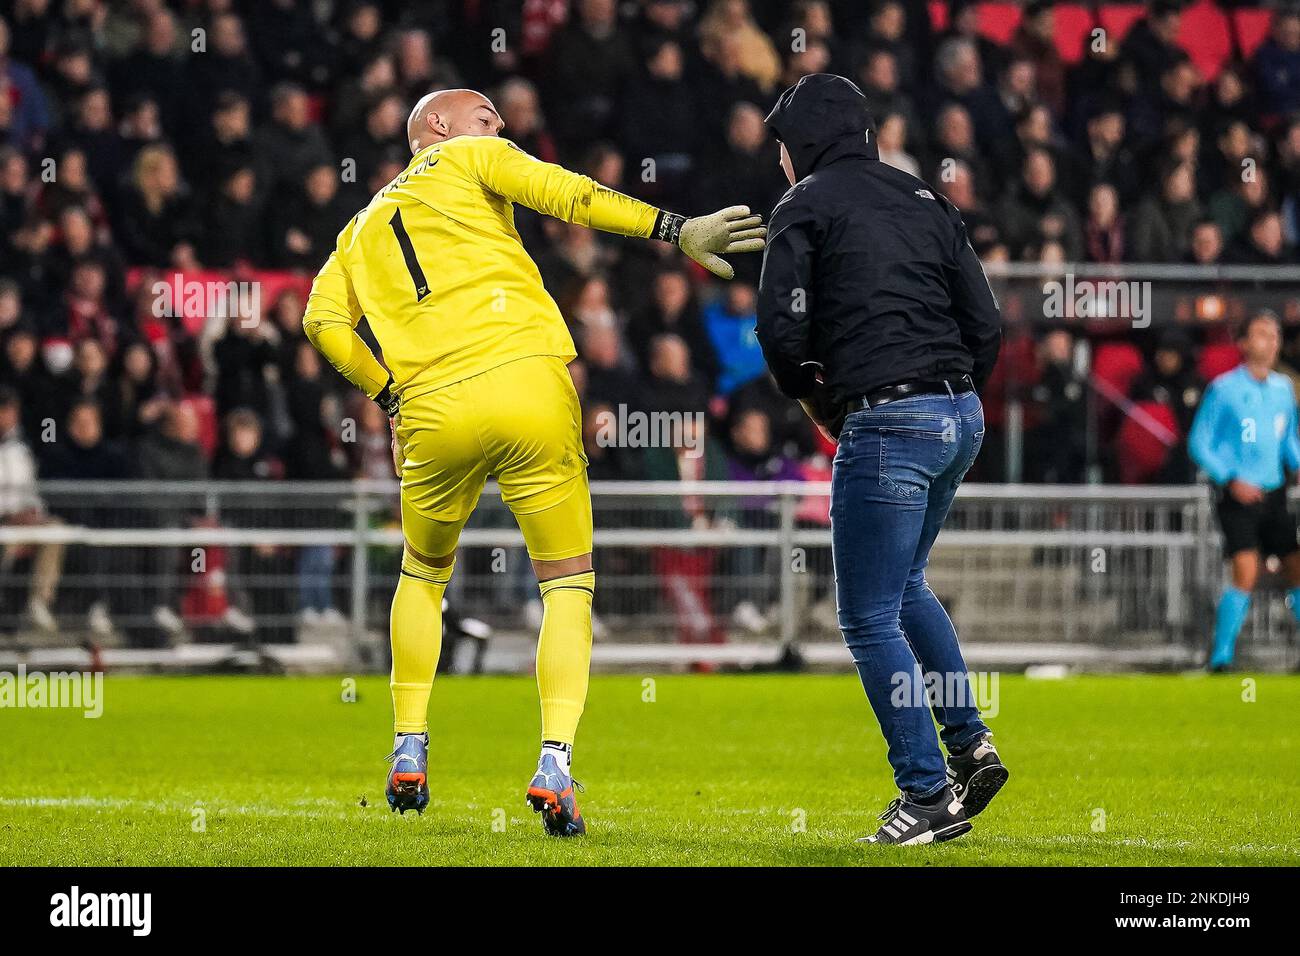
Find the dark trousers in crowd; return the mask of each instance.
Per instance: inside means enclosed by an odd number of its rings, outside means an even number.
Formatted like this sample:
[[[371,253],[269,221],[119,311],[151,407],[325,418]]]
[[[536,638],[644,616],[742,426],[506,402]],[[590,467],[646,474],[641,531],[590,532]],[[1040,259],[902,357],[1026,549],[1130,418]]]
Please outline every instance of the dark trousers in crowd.
[[[839,624],[888,745],[888,756],[899,789],[917,798],[931,797],[946,785],[946,761],[935,734],[930,707],[942,728],[942,738],[949,751],[963,747],[988,730],[979,715],[953,624],[924,579],[928,556],[946,517],[959,484],[978,453],[984,430],[982,406],[974,391],[952,395],[919,395],[850,414],[843,427],[833,472],[831,514]],[[933,701],[926,692],[929,678],[940,693]]]

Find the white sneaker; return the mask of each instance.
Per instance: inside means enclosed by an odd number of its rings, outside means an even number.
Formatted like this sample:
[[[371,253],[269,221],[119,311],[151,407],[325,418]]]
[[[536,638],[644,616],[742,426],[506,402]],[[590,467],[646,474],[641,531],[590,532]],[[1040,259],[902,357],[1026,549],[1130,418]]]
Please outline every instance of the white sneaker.
[[[152,619],[156,626],[170,636],[176,637],[184,633],[184,625],[181,619],[172,608],[164,605],[157,605],[152,612]]]
[[[103,602],[96,602],[90,608],[87,615],[87,622],[91,632],[100,637],[110,636],[113,632],[113,624],[106,606]]]
[[[251,635],[256,629],[254,621],[240,609],[234,606],[229,606],[223,616],[223,623],[232,630],[241,635]]]
[[[733,624],[753,634],[760,634],[767,630],[769,625],[767,619],[751,601],[743,601],[735,607],[732,616]]]
[[[32,625],[37,629],[48,633],[57,630],[57,622],[45,602],[33,599],[29,602],[28,611]]]

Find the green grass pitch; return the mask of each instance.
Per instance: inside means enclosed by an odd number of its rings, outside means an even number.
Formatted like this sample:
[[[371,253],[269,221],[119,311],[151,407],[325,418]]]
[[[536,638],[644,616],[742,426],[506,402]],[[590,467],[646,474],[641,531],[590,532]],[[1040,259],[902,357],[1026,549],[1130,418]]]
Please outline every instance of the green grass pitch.
[[[69,710],[0,709],[0,865],[354,865],[819,865],[1287,865],[1300,864],[1300,678],[1260,675],[1244,700],[1243,677],[1129,676],[1039,681],[1003,676],[993,729],[1013,776],[1003,793],[963,839],[937,846],[901,849],[856,845],[893,793],[879,732],[853,676],[659,676],[594,678],[575,763],[591,834],[583,841],[547,840],[522,797],[536,757],[536,686],[527,678],[438,678],[432,703],[431,809],[422,817],[390,814],[382,793],[390,735],[389,699],[384,678],[359,678],[356,702],[344,702],[342,678],[219,678],[107,677],[100,720]]]

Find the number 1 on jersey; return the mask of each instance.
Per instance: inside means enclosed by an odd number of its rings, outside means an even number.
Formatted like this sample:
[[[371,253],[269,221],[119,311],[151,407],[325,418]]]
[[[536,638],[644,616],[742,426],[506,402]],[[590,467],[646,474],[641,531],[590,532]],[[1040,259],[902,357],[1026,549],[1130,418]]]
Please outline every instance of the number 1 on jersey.
[[[400,209],[394,211],[390,223],[402,252],[404,260],[415,286],[417,297],[417,301],[421,301],[429,292],[428,284],[410,238],[403,224]]]

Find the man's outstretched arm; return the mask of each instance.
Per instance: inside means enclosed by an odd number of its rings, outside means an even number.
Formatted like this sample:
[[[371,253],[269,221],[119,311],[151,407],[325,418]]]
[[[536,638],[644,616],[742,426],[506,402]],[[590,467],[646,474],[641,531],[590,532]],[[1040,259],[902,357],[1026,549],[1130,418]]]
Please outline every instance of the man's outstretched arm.
[[[508,140],[485,136],[466,157],[476,178],[493,193],[557,219],[617,234],[672,242],[712,273],[727,280],[734,276],[734,269],[719,254],[762,251],[765,232],[759,216],[751,215],[747,206],[734,206],[706,216],[689,218],[662,210],[604,186],[587,177],[532,157]]]

